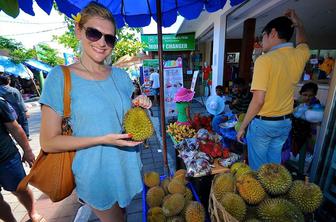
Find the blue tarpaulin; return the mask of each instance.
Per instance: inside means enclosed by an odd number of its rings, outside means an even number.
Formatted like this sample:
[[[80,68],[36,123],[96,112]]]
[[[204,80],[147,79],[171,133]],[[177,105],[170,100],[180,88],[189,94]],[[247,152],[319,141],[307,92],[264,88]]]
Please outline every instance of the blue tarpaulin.
[[[33,77],[33,75],[31,71],[21,63],[19,64],[14,63],[9,57],[4,56],[0,56],[0,65],[4,67],[4,70],[6,74],[13,75],[17,77],[19,76],[22,78],[29,79]]]
[[[41,71],[46,74],[50,71],[53,67],[45,63],[35,59],[30,59],[26,61],[23,63],[29,67],[29,68],[34,69],[38,71]]]
[[[156,0],[95,0],[104,5],[110,9],[116,21],[118,29],[126,24],[131,27],[140,27],[149,26],[152,17],[156,21],[157,19]],[[202,0],[161,0],[162,22],[162,27],[168,27],[175,23],[178,14],[189,20],[192,19],[196,19],[204,9],[209,12],[214,12],[223,8],[227,1],[230,1],[231,6],[238,5],[246,0],[211,0],[206,1]],[[85,7],[91,0],[55,0],[59,10],[68,16],[75,15],[79,12],[81,8]],[[33,0],[19,0],[18,2],[21,9],[28,14],[34,15],[33,8]],[[47,13],[50,14],[54,0],[36,0],[36,4]]]

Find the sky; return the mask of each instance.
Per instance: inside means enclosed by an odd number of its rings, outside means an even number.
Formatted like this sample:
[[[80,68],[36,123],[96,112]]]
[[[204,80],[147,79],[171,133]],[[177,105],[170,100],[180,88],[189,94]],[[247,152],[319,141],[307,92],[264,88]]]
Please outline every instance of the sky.
[[[1,11],[0,14],[0,36],[14,39],[22,43],[25,47],[30,48],[39,43],[48,43],[51,47],[67,51],[69,51],[60,46],[54,41],[52,41],[52,35],[60,35],[64,33],[67,29],[66,25],[64,21],[64,15],[59,14],[56,10],[52,10],[50,16],[41,9],[38,6],[34,1],[33,9],[34,7],[35,16],[29,15],[22,11],[20,11],[20,14],[14,19]],[[172,26],[168,28],[163,28],[163,33],[175,33],[182,22],[183,18],[179,16],[176,23]],[[155,34],[157,29],[156,27],[156,23],[153,18],[149,26],[143,28],[143,34]]]
[[[51,42],[53,35],[60,35],[64,33],[67,28],[62,15],[60,15],[57,11],[53,10],[50,15],[47,14],[34,3],[34,7],[35,16],[31,16],[20,10],[20,14],[14,19],[1,11],[0,14],[0,35],[7,38],[11,38],[16,40],[22,43],[25,47],[30,48],[39,43],[46,43],[51,45],[55,45]]]

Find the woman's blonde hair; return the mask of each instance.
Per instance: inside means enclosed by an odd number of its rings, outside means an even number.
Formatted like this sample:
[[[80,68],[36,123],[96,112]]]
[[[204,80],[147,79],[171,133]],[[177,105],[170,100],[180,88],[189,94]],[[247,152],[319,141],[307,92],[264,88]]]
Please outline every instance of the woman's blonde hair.
[[[82,28],[83,28],[84,25],[90,18],[95,17],[99,17],[108,20],[112,23],[114,27],[114,31],[116,32],[116,26],[115,21],[112,14],[110,10],[108,9],[103,5],[92,1],[86,7],[82,9],[80,13],[81,17],[79,22],[78,23],[79,27]]]

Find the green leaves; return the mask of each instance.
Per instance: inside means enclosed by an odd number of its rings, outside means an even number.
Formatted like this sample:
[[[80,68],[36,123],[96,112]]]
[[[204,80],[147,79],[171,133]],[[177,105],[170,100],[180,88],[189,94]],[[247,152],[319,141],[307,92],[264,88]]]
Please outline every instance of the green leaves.
[[[58,51],[52,48],[46,44],[40,44],[36,46],[36,48],[37,58],[43,62],[44,62],[53,66],[59,65],[64,63],[64,59],[58,56]]]
[[[17,0],[0,0],[0,10],[4,11],[6,14],[14,18],[16,18],[18,15],[20,11],[19,6]]]
[[[27,49],[22,45],[23,44],[12,39],[8,39],[0,36],[0,49],[5,50],[8,52],[10,57],[13,62],[17,63],[21,63],[29,59],[36,58],[37,58],[42,61],[53,66],[57,65],[62,64],[64,63],[63,58],[59,57],[58,55],[58,51],[52,48],[45,44],[40,44],[35,47],[35,49]]]
[[[18,42],[13,39],[8,39],[0,36],[0,49],[8,51],[9,54],[12,59],[12,61],[16,63],[20,63],[32,58],[36,57],[36,53],[34,49],[27,49],[21,44],[23,43]]]

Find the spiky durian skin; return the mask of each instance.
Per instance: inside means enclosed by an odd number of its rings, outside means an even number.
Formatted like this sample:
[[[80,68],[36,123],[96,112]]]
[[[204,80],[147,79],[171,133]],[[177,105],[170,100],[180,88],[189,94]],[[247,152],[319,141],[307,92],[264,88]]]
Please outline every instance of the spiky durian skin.
[[[311,183],[303,181],[295,180],[297,181],[294,181],[288,193],[289,200],[292,202],[301,209],[302,212],[307,213],[311,213],[315,211],[321,204],[323,199],[323,195],[321,190],[319,186],[313,183]]]
[[[240,195],[248,204],[252,204],[252,205],[260,203],[265,197],[266,193],[262,186],[253,176],[249,175],[242,175],[237,179],[236,183],[237,189]]]
[[[292,182],[292,177],[288,170],[283,166],[278,164],[274,164],[273,163],[269,164],[266,164],[262,165],[258,171],[257,176],[259,181],[267,192],[271,195],[279,195],[284,194],[288,191],[291,186]]]
[[[160,177],[158,173],[153,171],[149,171],[151,172],[146,172],[144,175],[144,182],[146,186],[151,187],[158,186],[160,183]]]
[[[253,218],[254,219],[250,219],[243,221],[246,222],[262,222],[260,220]]]
[[[304,222],[304,217],[302,213],[298,207],[297,207],[289,201],[284,199],[279,198],[275,198],[273,199],[267,199],[262,202],[259,206],[257,211],[258,215],[258,216],[262,221],[269,222]]]
[[[167,198],[165,198],[165,200],[162,205],[162,208],[165,216],[168,217],[174,216],[180,213],[184,207],[185,201],[184,197],[183,195],[179,193],[174,193],[176,194],[173,194]]]
[[[203,206],[199,203],[195,201],[191,201],[186,208],[185,216],[186,222],[204,222],[205,220],[205,210]]]
[[[149,207],[159,207],[162,203],[163,199],[165,195],[165,194],[162,188],[158,186],[156,186],[151,188],[150,188],[147,193],[146,198],[147,203]]]
[[[147,213],[147,221],[150,222],[166,222],[166,217],[164,216],[162,208],[158,207],[152,207],[154,208],[150,208]]]
[[[125,115],[124,120],[123,122],[126,133],[132,134],[132,140],[137,141],[143,141],[146,139],[150,138],[153,134],[154,130],[153,125],[145,110],[139,107],[135,107],[128,110],[128,111]]]
[[[225,193],[222,197],[220,201],[220,202],[225,209],[231,216],[235,218],[239,221],[243,221],[244,218],[246,214],[246,205],[244,201],[238,194],[232,193]]]
[[[182,216],[178,215],[177,216],[169,217],[167,218],[167,222],[185,222],[184,218]]]
[[[169,179],[171,178],[166,177],[168,178],[165,178],[162,182],[161,180],[161,185],[160,185],[163,189],[165,192],[165,194],[169,194],[168,187],[169,184],[171,180]]]
[[[225,192],[233,192],[234,190],[234,178],[232,174],[230,173],[222,173],[215,177],[215,180],[213,186],[213,191],[215,196],[217,200],[220,200]]]
[[[184,184],[179,180],[175,179],[172,179],[170,183],[168,185],[168,189],[169,193],[173,194],[175,193],[179,193],[184,195],[186,188]]]
[[[192,191],[188,188],[186,188],[185,191],[184,196],[186,201],[192,201],[193,200],[193,196]]]

